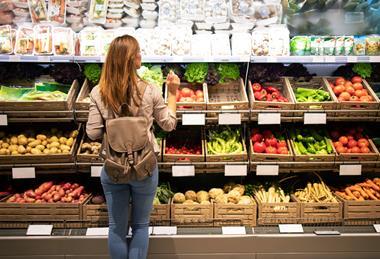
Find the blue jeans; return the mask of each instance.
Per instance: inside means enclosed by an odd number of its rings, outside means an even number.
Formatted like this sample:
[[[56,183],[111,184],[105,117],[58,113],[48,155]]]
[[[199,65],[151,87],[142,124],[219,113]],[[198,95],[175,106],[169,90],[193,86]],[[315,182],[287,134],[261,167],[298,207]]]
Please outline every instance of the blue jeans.
[[[149,228],[150,216],[153,201],[158,183],[158,168],[155,169],[152,176],[142,181],[132,181],[127,184],[116,184],[111,181],[103,167],[101,174],[101,181],[107,203],[109,219],[109,231],[108,242],[109,252],[112,259],[145,259],[147,256],[149,241]],[[129,207],[130,199],[132,206],[132,237],[130,243],[127,245],[126,237],[128,233]]]

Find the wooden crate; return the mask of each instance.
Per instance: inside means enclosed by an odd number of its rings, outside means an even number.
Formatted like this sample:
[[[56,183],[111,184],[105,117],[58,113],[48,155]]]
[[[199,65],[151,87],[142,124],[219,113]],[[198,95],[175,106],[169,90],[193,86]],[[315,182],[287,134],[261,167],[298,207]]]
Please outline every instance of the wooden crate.
[[[258,207],[258,212],[257,221],[258,225],[267,225],[288,224],[292,224],[299,223],[299,215],[300,211],[299,207],[299,203],[295,201],[292,201],[288,203],[262,203],[255,197]]]
[[[78,110],[83,110],[88,111],[90,102],[84,101],[84,100],[87,96],[88,98],[91,91],[88,80],[86,79],[83,84],[76,99],[75,104],[75,109]]]
[[[47,154],[25,155],[0,155],[0,163],[6,164],[10,164],[12,163],[16,164],[35,163],[67,163],[74,162],[75,158],[76,150],[79,142],[78,140],[79,134],[74,140],[73,144],[72,145],[70,153],[66,154],[53,154],[45,155]],[[80,124],[76,130],[80,131],[81,125]]]
[[[378,200],[353,201],[345,200],[340,197],[338,197],[343,203],[343,221],[344,225],[363,225],[380,224],[380,201]]]
[[[267,86],[271,85],[276,87],[280,89],[283,96],[287,98],[290,102],[274,102],[260,101],[256,100],[254,96],[254,92],[252,88],[252,84],[249,80],[248,90],[248,94],[250,103],[250,107],[254,110],[293,110],[295,107],[294,99],[291,93],[292,90],[286,82],[283,76],[279,82],[275,82],[265,83],[261,85]],[[292,112],[281,113],[281,117],[289,117],[294,116]],[[251,113],[251,119],[257,120],[259,114],[255,113]]]
[[[372,97],[374,101],[372,102],[346,101],[342,102],[338,100],[338,108],[344,110],[361,110],[365,112],[354,114],[353,112],[349,115],[350,117],[355,116],[361,117],[366,116],[375,116],[377,115],[377,111],[370,112],[366,112],[366,110],[377,110],[379,107],[380,102],[379,99],[374,92],[368,83],[364,78],[362,82],[364,89],[368,90],[368,94]],[[330,85],[329,87],[329,82],[336,81],[334,80],[338,77],[324,77],[325,84],[331,89]]]
[[[207,84],[203,83],[204,84],[193,84],[185,82],[182,82],[179,87],[179,91],[180,90],[186,87],[189,88],[195,92],[197,90],[202,90],[204,95],[203,102],[182,102],[178,101],[176,104],[177,106],[177,110],[206,110],[207,90]],[[165,84],[165,104],[168,104],[168,88]]]
[[[250,227],[256,226],[257,206],[256,202],[253,200],[254,204],[250,205],[228,204],[222,204],[214,203],[214,226],[229,226],[233,225],[252,226]]]
[[[343,218],[342,210],[343,212],[342,202],[332,203],[334,202],[326,203],[314,203],[300,202],[296,196],[292,194],[292,199],[296,200],[299,204],[300,208],[300,222],[298,223],[304,224],[308,224],[331,223],[342,223]]]
[[[305,162],[309,161],[316,162],[318,161],[325,162],[335,161],[336,153],[336,151],[330,138],[328,141],[332,146],[334,153],[332,154],[325,155],[321,154],[309,155],[301,155],[296,153],[295,149],[295,145],[294,141],[290,139],[291,146],[293,150],[294,156],[294,161]],[[322,165],[317,165],[315,166],[319,167]]]
[[[238,79],[240,80],[232,81],[227,83],[219,84],[207,88],[208,92],[207,97],[207,110],[248,110],[249,106],[248,98],[246,92],[244,82],[242,78]]]
[[[293,161],[294,157],[294,155],[289,139],[286,139],[287,144],[289,152],[289,154],[275,154],[259,153],[255,153],[253,149],[253,143],[251,139],[250,140],[250,155],[251,161],[260,161],[258,162],[265,161],[272,161],[276,162],[285,161]],[[283,167],[283,165],[280,166]]]
[[[0,111],[25,111],[25,114],[31,114],[27,111],[70,111],[74,108],[75,98],[79,90],[79,84],[77,80],[74,80],[68,92],[66,100],[60,101],[43,101],[39,100],[35,101],[0,101]],[[18,116],[24,116],[26,115],[18,114]]]
[[[213,226],[213,209],[214,207],[212,203],[208,205],[192,204],[176,204],[172,202],[170,211],[171,215],[171,224],[176,226],[197,227],[206,227]]]
[[[151,225],[156,226],[170,226],[170,208],[171,206],[169,201],[169,204],[163,204],[153,205],[153,207],[150,218]]]
[[[291,90],[291,94],[295,102],[295,110],[335,110],[338,104],[338,100],[330,87],[326,83],[323,77],[313,77],[309,82],[302,81],[298,81],[294,78],[290,77],[286,77],[285,80]],[[311,89],[317,89],[322,88],[329,93],[330,97],[331,97],[331,101],[319,102],[298,102],[295,95],[295,90],[300,87]],[[303,116],[304,112],[294,112],[294,116],[298,117]],[[326,112],[327,116],[334,116],[336,112]]]
[[[369,148],[372,153],[342,153],[337,155],[338,159],[342,161],[377,161],[379,157],[379,152],[375,145],[371,139],[368,139],[370,146],[369,144]]]
[[[78,204],[68,203],[42,203],[38,204],[34,203],[7,203],[5,202],[8,197],[4,199],[0,202],[0,226],[22,228],[31,223],[38,222],[52,223],[55,227],[68,226],[76,226],[81,227],[83,218],[83,205],[89,200],[90,196],[83,202]]]
[[[82,138],[78,147],[77,154],[76,153],[77,162],[86,163],[102,163],[103,161],[103,159],[98,155],[87,154],[81,153],[81,148],[86,138],[86,136],[87,135],[83,134]]]

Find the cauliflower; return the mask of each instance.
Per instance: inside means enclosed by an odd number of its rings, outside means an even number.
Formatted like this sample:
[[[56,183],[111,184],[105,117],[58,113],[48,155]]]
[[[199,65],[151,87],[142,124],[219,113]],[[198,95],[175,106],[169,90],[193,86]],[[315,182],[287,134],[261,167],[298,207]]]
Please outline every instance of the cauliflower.
[[[241,196],[239,191],[235,190],[231,190],[227,195],[228,199],[228,203],[229,202],[236,204],[238,203]]]
[[[186,199],[184,194],[182,193],[175,193],[173,197],[173,202],[176,203],[184,203]]]
[[[197,200],[200,204],[203,201],[209,201],[209,197],[208,192],[202,190],[198,192],[196,196],[197,196]]]
[[[195,204],[197,203],[192,200],[187,200],[182,203],[184,204]]]
[[[190,190],[188,191],[186,191],[185,196],[186,200],[190,200],[197,201],[197,195],[194,191]]]
[[[233,188],[232,190],[236,190],[239,191],[240,195],[243,196],[245,191],[245,187],[244,186],[240,184],[236,184]]]
[[[238,202],[238,204],[243,205],[249,205],[253,204],[252,198],[248,196],[241,196]]]
[[[215,199],[218,196],[224,194],[224,191],[222,189],[218,188],[214,188],[210,189],[208,193],[211,199]]]
[[[215,198],[215,202],[218,204],[227,204],[228,202],[228,198],[227,194],[222,194],[220,195],[219,195]]]

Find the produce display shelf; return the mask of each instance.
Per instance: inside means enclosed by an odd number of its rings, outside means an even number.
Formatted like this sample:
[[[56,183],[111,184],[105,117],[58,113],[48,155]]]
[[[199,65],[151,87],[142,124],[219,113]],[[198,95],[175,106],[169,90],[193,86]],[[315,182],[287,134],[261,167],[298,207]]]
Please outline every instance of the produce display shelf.
[[[4,114],[8,116],[7,117],[8,122],[69,122],[74,120],[75,119],[73,111],[1,111],[0,114]]]
[[[76,165],[73,161],[73,163],[38,163],[18,164],[0,164],[0,170],[7,170],[7,171],[3,172],[6,174],[11,172],[12,171],[8,171],[9,169],[16,168],[34,168],[43,170],[46,169],[46,170],[50,169],[54,171],[59,171],[60,169],[64,170],[61,172],[66,172],[67,169],[71,169],[75,170],[76,169]]]
[[[339,64],[344,63],[376,63],[380,62],[380,56],[251,56],[251,62],[254,63],[335,63]]]

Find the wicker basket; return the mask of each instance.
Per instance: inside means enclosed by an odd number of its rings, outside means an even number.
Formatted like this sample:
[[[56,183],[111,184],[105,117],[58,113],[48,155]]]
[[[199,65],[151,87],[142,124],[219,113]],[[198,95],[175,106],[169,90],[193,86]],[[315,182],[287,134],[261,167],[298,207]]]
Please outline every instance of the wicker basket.
[[[172,202],[171,205],[171,224],[176,226],[197,227],[206,227],[213,226],[213,210],[214,206],[212,203],[208,205],[192,204],[176,204]]]
[[[255,198],[258,205],[258,220],[257,218],[258,225],[267,225],[288,224],[292,224],[299,223],[299,214],[300,212],[299,207],[299,203],[292,201],[288,203],[263,203],[258,200],[260,199]]]
[[[319,203],[315,202],[311,203],[304,202],[300,202],[298,198],[294,195],[292,195],[292,199],[298,202],[300,207],[300,223],[305,224],[309,224],[332,223],[337,223],[341,224],[343,219],[342,216],[342,211],[343,211],[341,202],[333,203],[334,202],[326,203]]]
[[[256,226],[257,206],[254,200],[252,205],[227,204],[222,204],[214,203],[214,226],[228,226],[235,225],[252,226],[250,227]]]
[[[280,82],[272,82],[262,84],[265,86],[270,86],[268,85],[274,86],[281,90],[281,94],[289,100],[289,102],[277,102],[259,101],[255,99],[254,95],[254,91],[253,91],[251,82],[249,80],[248,93],[249,98],[250,102],[250,105],[253,110],[294,110],[295,106],[293,97],[291,93],[291,89],[287,83],[284,77],[282,77]],[[293,112],[283,112],[280,117],[293,117]],[[258,120],[258,113],[251,113],[251,120]]]
[[[198,90],[202,90],[204,95],[203,101],[201,102],[182,102],[178,101],[176,104],[178,110],[206,110],[207,90],[207,84],[203,83],[204,84],[199,84],[181,83],[179,89],[180,90],[186,87],[194,91]],[[169,87],[165,86],[165,104],[168,104],[168,88]]]
[[[374,92],[366,80],[363,79],[362,83],[364,88],[368,91],[368,94],[372,97],[374,101],[373,102],[347,101],[342,102],[338,100],[338,109],[347,110],[363,111],[364,112],[356,113],[350,113],[349,117],[353,117],[355,116],[359,117],[372,116],[377,116],[378,111],[369,112],[365,110],[377,110],[379,107],[380,102],[379,99]],[[334,81],[338,77],[324,77],[325,84],[331,89],[330,85],[329,87],[329,82]],[[337,113],[337,116],[341,114]]]
[[[330,87],[326,84],[325,80],[321,77],[314,77],[309,81],[298,81],[294,78],[290,77],[286,77],[285,80],[286,82],[292,90],[291,93],[293,98],[295,102],[295,109],[298,110],[335,110],[337,107],[338,101],[335,95]],[[319,102],[298,102],[295,95],[295,90],[300,87],[310,89],[318,89],[322,88],[329,93],[330,97],[331,97],[331,101]],[[304,112],[294,112],[294,116],[298,117],[303,116]],[[327,112],[326,115],[330,117],[335,116],[335,112]]]

